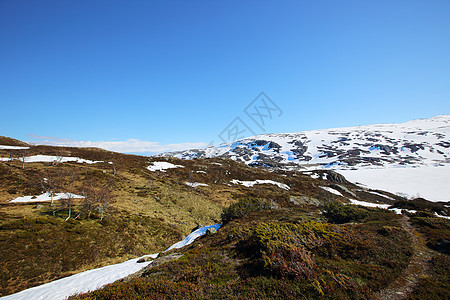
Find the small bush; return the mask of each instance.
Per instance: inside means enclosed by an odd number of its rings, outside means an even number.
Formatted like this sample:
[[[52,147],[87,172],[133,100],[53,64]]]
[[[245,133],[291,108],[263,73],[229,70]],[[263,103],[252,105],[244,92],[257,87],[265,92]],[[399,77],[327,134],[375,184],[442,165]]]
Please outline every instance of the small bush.
[[[255,263],[266,273],[282,277],[297,278],[311,278],[315,272],[316,268],[316,263],[311,251],[318,247],[323,246],[327,240],[336,236],[336,233],[329,231],[328,224],[313,222],[305,222],[307,223],[297,224],[286,223],[282,224],[272,223],[262,223],[256,226],[251,237],[253,243],[252,247],[256,259]]]
[[[417,213],[416,216],[412,217],[411,220],[414,225],[419,228],[420,231],[425,234],[426,238],[426,245],[430,248],[439,252],[447,254],[450,254],[449,243],[450,237],[450,224],[449,220],[432,216],[433,217],[422,217],[418,215],[423,215],[423,213]]]
[[[241,218],[250,213],[268,209],[270,209],[270,205],[264,201],[256,198],[244,198],[224,209],[222,215],[221,214],[222,223],[225,224],[235,219]]]
[[[368,214],[367,210],[353,206],[349,205],[344,205],[338,202],[330,202],[325,208],[324,214],[330,222],[339,224],[362,220],[362,219],[366,218],[369,214]]]

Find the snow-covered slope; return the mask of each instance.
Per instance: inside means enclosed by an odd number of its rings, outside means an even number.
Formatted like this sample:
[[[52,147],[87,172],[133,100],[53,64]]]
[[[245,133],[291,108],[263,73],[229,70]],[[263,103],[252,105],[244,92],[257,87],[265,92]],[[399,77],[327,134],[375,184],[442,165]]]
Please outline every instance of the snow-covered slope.
[[[317,130],[295,133],[265,134],[242,139],[215,147],[210,147],[203,149],[168,153],[164,153],[165,156],[173,156],[184,159],[218,157],[225,157],[254,166],[262,166],[284,168],[288,169],[302,167],[345,169],[372,167],[405,166],[435,166],[450,163],[450,115],[441,115],[428,119],[414,120],[400,124],[384,124]]]

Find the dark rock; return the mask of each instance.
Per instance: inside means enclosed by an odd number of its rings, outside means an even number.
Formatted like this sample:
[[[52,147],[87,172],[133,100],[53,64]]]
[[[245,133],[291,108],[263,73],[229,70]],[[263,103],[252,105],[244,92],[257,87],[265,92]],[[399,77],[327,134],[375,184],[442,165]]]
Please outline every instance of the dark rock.
[[[346,183],[347,181],[344,176],[334,171],[330,170],[328,171],[327,172],[327,180],[332,181],[330,182],[342,183]]]
[[[420,150],[424,150],[424,146],[420,144],[407,144],[403,145],[403,148],[407,148],[411,150],[410,151],[414,153],[415,152],[419,150],[420,148]]]
[[[217,233],[217,230],[215,228],[211,227],[212,228],[208,228],[206,232],[206,235],[209,236],[213,235]]]
[[[440,141],[442,142],[435,144],[441,146],[445,148],[450,148],[450,142],[444,141]]]
[[[267,141],[263,140],[257,140],[253,142],[249,145],[259,146],[263,146],[268,143]]]
[[[152,261],[155,259],[149,256],[146,256],[141,258],[137,261],[137,263],[141,263],[145,262]]]
[[[127,282],[135,278],[144,277],[144,276],[148,276],[151,271],[152,268],[177,259],[183,256],[183,254],[177,253],[173,253],[165,256],[158,256],[158,258],[154,259],[150,264],[138,271],[120,280],[122,282]]]
[[[373,146],[379,149],[384,153],[382,154],[390,155],[388,154],[394,153],[394,154],[398,152],[395,148],[391,148],[390,146],[387,145],[377,144]]]
[[[439,239],[441,240],[437,240],[435,246],[433,247],[431,247],[435,250],[448,255],[449,253],[450,255],[450,240],[446,239]]]

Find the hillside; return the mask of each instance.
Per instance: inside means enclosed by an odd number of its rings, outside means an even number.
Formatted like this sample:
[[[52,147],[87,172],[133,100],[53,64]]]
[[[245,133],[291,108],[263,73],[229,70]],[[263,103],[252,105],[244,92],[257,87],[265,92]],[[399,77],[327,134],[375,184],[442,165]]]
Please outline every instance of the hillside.
[[[230,202],[232,191],[228,189],[217,190],[204,187],[200,190],[188,186],[183,182],[200,177],[193,170],[207,167],[209,162],[195,164],[184,162],[184,168],[162,171],[151,171],[146,168],[156,159],[110,152],[106,150],[41,146],[1,147],[6,145],[0,145],[0,255],[2,259],[0,265],[0,295],[5,295],[64,276],[89,269],[121,261],[144,254],[156,252],[179,240],[199,224],[215,223],[219,218],[222,208]],[[56,200],[58,194],[65,195],[70,192],[75,195],[87,197],[65,200]],[[51,203],[50,191],[54,193],[54,204]],[[71,217],[67,220],[70,203]],[[211,175],[219,170],[212,168]],[[101,221],[101,210],[105,217]],[[210,179],[212,175],[203,176]]]
[[[400,215],[383,209],[348,206],[333,202],[324,206],[319,202],[299,202],[282,198],[269,202],[248,198],[243,199],[226,209],[222,215],[223,225],[216,234],[212,233],[189,246],[162,254],[146,267],[132,275],[96,291],[75,296],[70,299],[301,299],[446,299],[449,295],[449,258],[448,245],[441,247],[442,238],[448,238],[450,234],[450,221],[425,212]]]
[[[448,216],[447,205],[418,199],[410,201],[391,193],[357,186],[331,170],[302,171],[270,170],[254,168],[227,158],[211,158],[184,160],[172,157],[146,157],[122,154],[96,149],[23,145],[13,147],[4,144],[0,149],[0,248],[0,284],[2,296],[73,274],[152,253],[161,252],[200,225],[224,223],[218,234],[206,237],[188,247],[167,252],[183,254],[182,258],[166,263],[152,263],[149,268],[121,283],[117,283],[84,298],[93,299],[168,298],[216,298],[220,295],[230,298],[297,298],[305,295],[331,297],[336,293],[342,298],[369,298],[402,277],[411,265],[415,245],[402,224],[402,216],[395,213],[403,209],[423,238],[420,245],[429,245],[430,259],[418,261],[428,266],[436,261],[436,267],[423,268],[430,277],[423,284],[417,279],[413,288],[418,294],[428,283],[439,294],[442,288],[434,287],[440,276],[449,276],[442,268],[442,261],[447,261],[445,240],[449,238],[449,221],[433,215]],[[377,206],[384,209],[343,206],[339,202]],[[56,195],[61,195],[62,200],[56,200]]]

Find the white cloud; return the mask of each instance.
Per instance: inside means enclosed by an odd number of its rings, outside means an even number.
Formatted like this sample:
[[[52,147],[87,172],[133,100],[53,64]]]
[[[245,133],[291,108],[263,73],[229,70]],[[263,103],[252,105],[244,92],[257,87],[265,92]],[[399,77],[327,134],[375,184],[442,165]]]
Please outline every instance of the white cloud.
[[[191,143],[167,144],[161,144],[158,142],[142,141],[138,139],[130,139],[123,141],[81,141],[44,136],[30,135],[29,136],[37,141],[30,142],[31,144],[74,147],[96,147],[112,151],[124,153],[156,153],[178,151],[202,148],[206,147],[208,144],[203,142]]]

